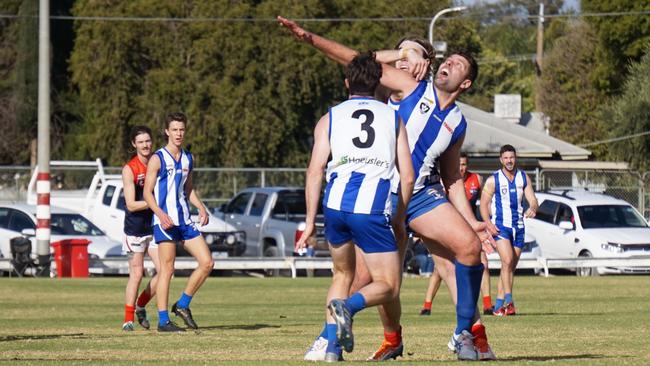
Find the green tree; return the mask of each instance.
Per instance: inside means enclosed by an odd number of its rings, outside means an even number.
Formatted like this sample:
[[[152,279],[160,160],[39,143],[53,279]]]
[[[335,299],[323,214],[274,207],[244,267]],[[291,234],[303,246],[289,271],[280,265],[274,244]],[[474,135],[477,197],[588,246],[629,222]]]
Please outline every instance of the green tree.
[[[37,137],[38,73],[38,0],[13,0],[1,2],[0,13],[19,15],[16,19],[1,19],[0,24],[0,97],[0,111],[4,129],[3,139],[0,143],[0,164],[30,164],[30,142]],[[77,106],[75,90],[69,90],[67,62],[72,47],[73,35],[70,21],[51,20],[51,90],[52,99],[51,108],[52,114],[51,125],[52,155],[56,157],[63,144],[62,136]],[[51,12],[57,15],[67,15],[73,0],[60,0],[52,3]]]
[[[23,164],[29,162],[29,132],[36,119],[37,62],[38,54],[34,48],[37,43],[37,23],[30,16],[37,12],[39,3],[35,0],[13,0],[3,2],[0,6],[0,12],[4,14],[17,14],[25,17],[14,19],[7,18],[0,20],[0,117],[3,123],[3,137],[0,143],[0,164]]]
[[[522,68],[520,63],[508,60],[505,56],[487,48],[481,55],[485,61],[480,64],[479,69],[479,75],[470,93],[466,96],[462,96],[463,101],[483,110],[489,111],[493,111],[494,101],[495,94],[522,94],[522,110],[532,110],[532,86],[534,82],[534,75],[530,69],[528,72],[522,72]]]
[[[597,62],[595,64],[599,88],[610,94],[618,94],[627,74],[627,67],[630,62],[638,62],[642,57],[644,50],[644,46],[650,42],[650,15],[627,15],[600,17],[588,17],[587,20],[595,29],[600,45]],[[628,0],[613,1],[609,0],[590,0],[581,2],[583,12],[634,12],[650,10],[650,3],[646,1]]]
[[[566,35],[557,39],[552,50],[546,55],[544,69],[541,80],[541,100],[544,112],[551,118],[550,131],[553,136],[575,144],[585,143],[597,140],[605,135],[605,127],[600,118],[599,110],[607,101],[607,97],[596,87],[595,74],[593,66],[597,61],[598,44],[595,33],[587,23],[579,21],[570,25]],[[598,146],[593,150],[596,156],[603,156],[605,146]]]
[[[472,10],[472,17],[478,19],[478,31],[481,37],[480,73],[474,89],[462,100],[488,111],[493,111],[494,95],[502,93],[509,94],[520,94],[522,98],[522,111],[530,111],[534,109],[534,102],[536,74],[536,69],[533,56],[536,51],[537,20],[529,17],[538,15],[539,9],[539,0],[503,0],[496,2],[488,2],[475,6]],[[545,43],[547,48],[552,45],[552,41],[563,23],[554,18],[546,18],[545,27]],[[545,1],[545,14],[558,14],[563,4],[562,0],[556,1]]]
[[[623,86],[623,94],[615,100],[603,115],[609,122],[612,137],[618,137],[650,131],[650,41],[643,50],[644,54],[640,61],[630,65],[627,71],[628,77]],[[650,170],[650,136],[647,135],[611,143],[609,149],[614,159],[629,162],[634,169],[645,171]]]
[[[273,21],[242,22],[110,22],[77,20],[75,24],[76,40],[70,63],[73,81],[79,92],[81,122],[69,131],[65,146],[66,157],[79,158],[103,157],[110,164],[122,164],[128,152],[127,133],[134,124],[147,124],[160,130],[165,113],[175,110],[186,111],[190,119],[187,139],[202,166],[303,166],[308,156],[311,131],[315,122],[332,104],[345,98],[342,68],[307,46],[297,42]],[[425,8],[431,15],[449,5],[448,1],[409,0],[401,2],[399,7],[388,1],[363,1],[357,2],[325,0],[293,1],[195,1],[191,3],[172,1],[151,1],[103,3],[89,0],[78,0],[72,10],[75,15],[116,15],[173,17],[273,19],[278,13],[294,18],[421,17]],[[428,21],[380,22],[370,20],[359,22],[330,22],[308,23],[308,28],[361,50],[390,48],[405,33],[426,34]],[[477,49],[478,38],[471,27],[454,25],[455,38]],[[444,27],[440,32],[452,32]]]

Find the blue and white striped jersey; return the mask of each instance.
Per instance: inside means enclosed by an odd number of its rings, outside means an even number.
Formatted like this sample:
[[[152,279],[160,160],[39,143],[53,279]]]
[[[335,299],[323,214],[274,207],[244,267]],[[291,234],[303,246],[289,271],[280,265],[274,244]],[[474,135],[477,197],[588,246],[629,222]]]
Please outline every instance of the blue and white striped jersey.
[[[454,102],[444,110],[440,110],[438,99],[432,82],[421,81],[416,89],[409,95],[398,103],[390,100],[389,105],[399,107],[398,112],[406,127],[415,175],[414,194],[424,188],[428,180],[435,182],[439,181],[438,173],[437,160],[448,148],[454,144],[465,134],[467,123],[458,106]],[[396,193],[399,182],[398,174],[394,174],[392,185],[392,192]]]
[[[163,147],[155,152],[160,159],[161,165],[154,190],[154,196],[158,205],[164,212],[168,214],[176,226],[191,224],[189,205],[185,190],[185,184],[193,168],[193,156],[188,152],[182,149],[180,158],[177,162],[172,155]],[[154,214],[153,221],[154,226],[160,224],[158,217]]]
[[[495,187],[495,191],[492,199],[491,208],[492,217],[491,220],[496,226],[503,226],[509,228],[524,228],[522,201],[524,194],[524,190],[528,184],[525,173],[517,168],[513,181],[509,181],[501,169],[493,173]]]
[[[371,98],[353,98],[329,109],[329,138],[332,158],[328,164],[326,176],[327,182],[323,202],[324,206],[336,210],[350,213],[373,214],[389,214],[391,209],[390,198],[390,183],[395,166],[397,131],[399,125],[397,113],[385,104]]]

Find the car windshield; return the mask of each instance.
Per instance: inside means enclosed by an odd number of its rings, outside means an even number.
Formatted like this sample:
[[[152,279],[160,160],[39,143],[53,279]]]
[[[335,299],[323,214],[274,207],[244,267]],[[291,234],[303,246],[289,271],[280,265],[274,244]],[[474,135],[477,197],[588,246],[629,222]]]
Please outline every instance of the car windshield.
[[[306,212],[306,207],[305,194],[303,190],[296,191],[282,191],[278,192],[278,196],[271,215],[275,218],[287,218],[290,220],[304,219]],[[318,214],[322,214],[322,207],[319,203],[318,208]]]
[[[645,221],[631,206],[625,205],[595,205],[591,206],[582,206],[578,207],[578,211],[581,222],[584,229],[597,228],[635,227],[648,227]]]
[[[72,235],[95,236],[100,236],[105,234],[102,231],[84,217],[78,214],[51,214],[51,231],[53,235]]]

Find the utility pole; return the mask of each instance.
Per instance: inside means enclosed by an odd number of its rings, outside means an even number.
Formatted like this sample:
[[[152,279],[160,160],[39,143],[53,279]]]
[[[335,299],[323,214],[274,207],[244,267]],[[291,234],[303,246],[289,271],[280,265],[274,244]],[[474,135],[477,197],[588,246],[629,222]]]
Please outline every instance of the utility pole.
[[[544,19],[544,3],[540,1],[539,8],[539,14],[537,32],[536,58],[535,62],[536,64],[537,80],[537,91],[535,94],[535,108],[536,112],[542,113],[541,96],[541,76],[543,69],[543,55]]]
[[[39,64],[38,87],[38,138],[37,167],[38,171],[36,188],[37,192],[37,227],[36,231],[38,262],[43,267],[50,265],[50,238],[51,234],[50,227],[50,43],[49,0],[40,0],[39,5]]]

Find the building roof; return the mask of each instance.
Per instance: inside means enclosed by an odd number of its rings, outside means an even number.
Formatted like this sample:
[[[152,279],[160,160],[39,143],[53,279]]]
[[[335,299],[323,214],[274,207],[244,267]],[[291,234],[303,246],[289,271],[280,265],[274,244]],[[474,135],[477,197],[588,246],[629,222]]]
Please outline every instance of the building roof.
[[[574,162],[564,161],[540,160],[539,163],[540,168],[554,170],[568,170],[572,171],[579,170],[601,170],[608,171],[629,170],[630,168],[627,162],[615,162],[593,161],[582,161]]]
[[[463,148],[470,156],[487,157],[498,156],[500,147],[505,144],[513,145],[517,149],[518,157],[545,158],[559,158],[563,160],[586,160],[592,153],[588,150],[584,149],[548,135],[499,118],[490,113],[463,103],[457,103],[468,122],[468,126]]]

